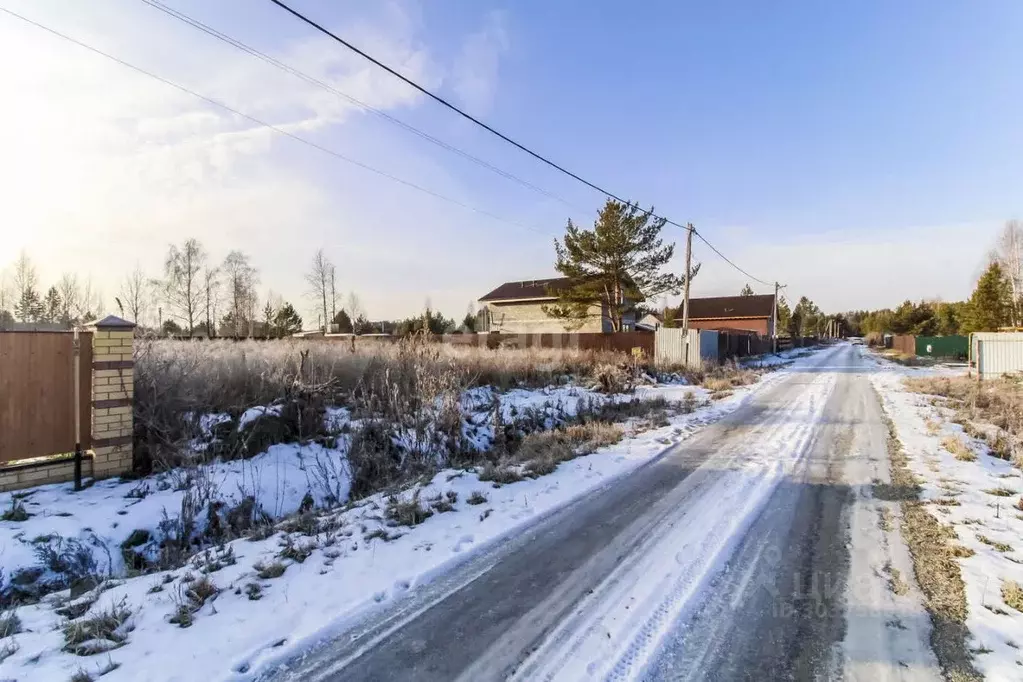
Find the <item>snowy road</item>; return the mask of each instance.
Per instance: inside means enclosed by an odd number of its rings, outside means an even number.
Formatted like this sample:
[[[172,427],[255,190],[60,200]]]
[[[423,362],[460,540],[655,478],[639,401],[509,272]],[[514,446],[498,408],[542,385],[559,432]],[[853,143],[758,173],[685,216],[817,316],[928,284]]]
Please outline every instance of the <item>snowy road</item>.
[[[843,344],[818,355],[815,363],[777,377],[755,393],[746,405],[627,477],[552,514],[494,550],[477,557],[280,671],[275,680],[680,680],[815,679],[926,680],[938,678],[927,642],[929,626],[913,585],[905,596],[890,595],[885,572],[897,566],[913,575],[898,535],[878,531],[880,504],[869,496],[870,481],[888,477],[885,433],[876,399],[864,374],[870,367],[853,347]]]

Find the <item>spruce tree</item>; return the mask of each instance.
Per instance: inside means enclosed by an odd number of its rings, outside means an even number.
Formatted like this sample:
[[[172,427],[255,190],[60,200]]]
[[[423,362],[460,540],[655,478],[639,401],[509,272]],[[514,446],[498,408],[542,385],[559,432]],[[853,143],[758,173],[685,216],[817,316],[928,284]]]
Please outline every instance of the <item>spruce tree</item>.
[[[1011,303],[1012,299],[1010,284],[999,263],[996,261],[991,263],[978,281],[977,285],[966,306],[963,328],[964,333],[983,331],[994,331],[1010,323]]]
[[[274,319],[277,336],[282,337],[289,336],[302,330],[302,319],[292,305],[286,302],[276,311],[275,321]]]

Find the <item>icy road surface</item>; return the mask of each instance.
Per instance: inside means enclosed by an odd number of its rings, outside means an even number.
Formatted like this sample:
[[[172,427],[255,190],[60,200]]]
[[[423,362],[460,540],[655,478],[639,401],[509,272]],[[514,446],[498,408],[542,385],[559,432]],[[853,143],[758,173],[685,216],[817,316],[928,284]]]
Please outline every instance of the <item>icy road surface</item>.
[[[479,556],[346,633],[314,649],[263,679],[324,681],[415,680],[424,682],[502,680],[761,680],[795,679],[932,680],[940,677],[928,644],[929,625],[898,530],[883,532],[879,525],[882,504],[871,497],[871,481],[889,479],[885,426],[867,374],[877,368],[850,345],[838,345],[755,393],[742,408],[622,479],[555,512],[492,551]],[[890,577],[894,568],[909,582],[908,592],[892,593]]]

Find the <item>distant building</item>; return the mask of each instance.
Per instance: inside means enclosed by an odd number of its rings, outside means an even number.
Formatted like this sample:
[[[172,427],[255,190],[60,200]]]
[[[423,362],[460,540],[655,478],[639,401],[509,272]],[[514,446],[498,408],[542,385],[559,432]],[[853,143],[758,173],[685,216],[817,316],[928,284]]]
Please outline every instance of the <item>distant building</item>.
[[[689,327],[693,329],[751,331],[766,336],[771,336],[774,331],[773,315],[774,309],[774,294],[763,295],[698,298],[690,298],[689,317]],[[675,317],[675,325],[682,326],[682,312],[680,307]]]
[[[484,328],[480,331],[514,334],[553,333],[596,333],[612,331],[606,303],[595,300],[582,324],[575,320],[569,321],[550,316],[543,311],[543,306],[558,302],[558,293],[568,287],[570,279],[564,277],[544,279],[506,282],[479,299],[482,320]],[[623,318],[623,328],[630,331],[635,325],[635,315],[631,313]]]

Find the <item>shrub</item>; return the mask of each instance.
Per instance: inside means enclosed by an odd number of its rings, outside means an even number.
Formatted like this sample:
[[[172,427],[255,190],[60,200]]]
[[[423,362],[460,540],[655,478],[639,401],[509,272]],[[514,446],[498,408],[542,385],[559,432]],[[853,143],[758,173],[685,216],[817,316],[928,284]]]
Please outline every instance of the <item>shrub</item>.
[[[484,492],[479,490],[474,490],[471,494],[466,500],[468,504],[473,505],[477,505],[485,503],[488,501],[488,498]]]

